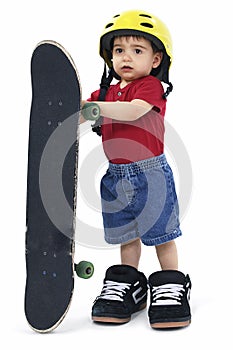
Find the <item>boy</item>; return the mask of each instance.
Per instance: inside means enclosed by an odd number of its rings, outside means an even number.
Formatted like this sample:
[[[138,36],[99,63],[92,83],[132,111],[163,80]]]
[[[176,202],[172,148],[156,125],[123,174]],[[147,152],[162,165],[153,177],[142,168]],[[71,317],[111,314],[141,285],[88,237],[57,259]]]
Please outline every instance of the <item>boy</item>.
[[[164,118],[166,106],[166,98],[172,89],[168,76],[171,59],[171,38],[166,26],[156,17],[142,11],[128,11],[114,17],[106,26],[103,34],[100,39],[100,54],[110,68],[110,75],[120,80],[116,85],[111,85],[107,90],[104,102],[99,101],[101,90],[93,92],[89,101],[98,101],[102,118],[101,132],[104,151],[109,161],[109,167],[101,182],[101,194],[105,239],[109,244],[121,244],[121,264],[110,267],[106,272],[102,292],[95,300],[92,311],[92,319],[97,322],[125,323],[129,321],[132,314],[146,307],[147,293],[147,280],[144,273],[137,271],[141,252],[141,241],[147,246],[154,246],[162,271],[152,273],[148,280],[150,288],[151,302],[149,309],[149,320],[152,328],[182,327],[190,324],[191,316],[188,297],[191,286],[190,278],[178,270],[178,262],[177,251],[174,239],[181,235],[178,207],[173,175],[164,155]],[[161,82],[169,85],[165,94]]]

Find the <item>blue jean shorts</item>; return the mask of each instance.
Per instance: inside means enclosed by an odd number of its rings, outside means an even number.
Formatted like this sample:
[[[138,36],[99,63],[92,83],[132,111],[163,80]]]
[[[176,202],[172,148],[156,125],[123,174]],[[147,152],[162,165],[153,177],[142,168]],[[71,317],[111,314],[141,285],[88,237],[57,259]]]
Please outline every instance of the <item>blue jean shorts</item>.
[[[165,243],[174,239],[181,235],[178,204],[174,181],[173,174],[164,154],[162,155],[137,162],[126,164],[117,164],[109,163],[109,167],[106,173],[101,180],[101,195],[102,211],[105,235],[106,242],[112,244],[122,244],[138,238],[146,245],[150,246],[154,246]]]

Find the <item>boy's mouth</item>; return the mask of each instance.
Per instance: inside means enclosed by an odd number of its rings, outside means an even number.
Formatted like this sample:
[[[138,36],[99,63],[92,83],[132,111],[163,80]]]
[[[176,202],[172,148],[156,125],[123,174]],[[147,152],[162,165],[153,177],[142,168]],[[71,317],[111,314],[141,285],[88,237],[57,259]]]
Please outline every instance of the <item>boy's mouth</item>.
[[[125,65],[121,67],[121,70],[125,71],[129,71],[133,69],[131,66]]]

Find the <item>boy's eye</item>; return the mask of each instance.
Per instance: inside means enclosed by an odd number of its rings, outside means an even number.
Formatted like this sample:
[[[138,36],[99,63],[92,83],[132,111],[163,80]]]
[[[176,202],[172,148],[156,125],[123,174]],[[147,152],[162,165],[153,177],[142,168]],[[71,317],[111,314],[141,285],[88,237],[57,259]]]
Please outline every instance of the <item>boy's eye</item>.
[[[120,48],[116,48],[115,51],[117,53],[122,53],[123,50]]]
[[[141,49],[135,49],[136,54],[139,54],[143,51]]]

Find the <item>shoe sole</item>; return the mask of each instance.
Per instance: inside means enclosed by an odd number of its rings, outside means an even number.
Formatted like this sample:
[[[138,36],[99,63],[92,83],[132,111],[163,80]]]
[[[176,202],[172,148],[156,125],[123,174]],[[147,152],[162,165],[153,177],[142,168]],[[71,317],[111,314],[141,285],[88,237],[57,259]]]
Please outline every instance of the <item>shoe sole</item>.
[[[122,324],[129,322],[131,320],[131,316],[126,318],[109,317],[107,316],[92,316],[92,320],[95,322],[105,323]],[[145,303],[141,305],[138,310],[137,309],[134,313],[138,312],[146,308],[147,304]]]
[[[191,322],[191,320],[185,320],[187,321],[173,322],[162,322],[154,323],[150,324],[153,329],[157,329],[172,328],[176,328],[187,327]]]

